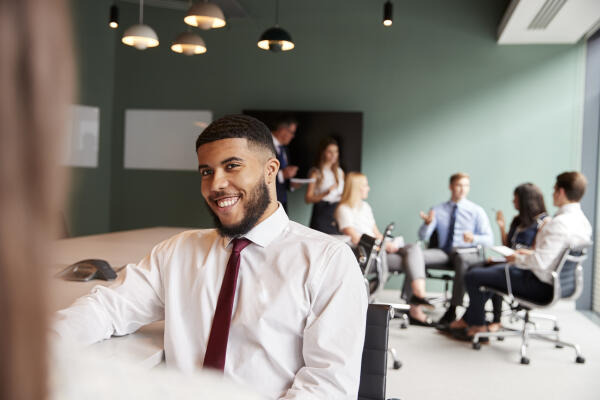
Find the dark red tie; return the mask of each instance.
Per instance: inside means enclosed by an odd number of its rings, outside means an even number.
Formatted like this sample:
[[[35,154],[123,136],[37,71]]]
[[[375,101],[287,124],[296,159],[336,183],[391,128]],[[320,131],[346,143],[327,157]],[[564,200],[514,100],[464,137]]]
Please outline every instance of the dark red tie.
[[[248,239],[242,238],[232,240],[233,245],[232,252],[228,262],[218,298],[204,360],[203,366],[218,369],[223,371],[225,363],[227,346],[234,300],[240,263],[240,253],[247,245],[251,243]]]

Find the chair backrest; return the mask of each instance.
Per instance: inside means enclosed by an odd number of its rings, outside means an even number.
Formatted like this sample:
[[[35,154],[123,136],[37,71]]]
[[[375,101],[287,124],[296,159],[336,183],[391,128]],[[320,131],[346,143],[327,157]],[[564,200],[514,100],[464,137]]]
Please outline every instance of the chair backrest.
[[[380,304],[369,304],[367,314],[365,338],[362,357],[360,380],[358,396],[358,400],[384,400],[386,391],[387,356],[388,348],[389,320],[392,306]]]
[[[385,252],[385,248],[384,244],[386,239],[390,237],[394,227],[394,222],[388,224],[384,231],[382,240],[378,240],[368,235],[362,235],[359,241],[357,248],[359,254],[357,255],[364,277],[368,284],[370,299],[372,299],[374,294],[380,289],[382,289],[387,279],[387,272],[383,266],[382,258]]]
[[[591,245],[591,243],[587,243],[579,246],[570,246],[564,250],[554,271],[553,275],[555,283],[554,297],[562,299],[577,299],[581,294],[583,287],[583,270],[582,263],[587,257],[587,250]]]

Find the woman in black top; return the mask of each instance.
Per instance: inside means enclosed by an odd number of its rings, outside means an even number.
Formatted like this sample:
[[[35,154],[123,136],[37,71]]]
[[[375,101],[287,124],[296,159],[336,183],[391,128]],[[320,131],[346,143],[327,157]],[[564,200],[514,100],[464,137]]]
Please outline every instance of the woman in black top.
[[[508,233],[506,231],[506,224],[502,211],[497,211],[496,216],[496,221],[499,227],[503,245],[514,249],[534,247],[536,235],[544,220],[547,216],[543,195],[539,187],[531,183],[525,183],[516,187],[514,191],[513,206],[520,212],[511,222]],[[493,321],[490,326],[490,330],[497,330],[500,326],[500,322],[502,306],[502,297],[498,295],[492,296],[493,310]]]

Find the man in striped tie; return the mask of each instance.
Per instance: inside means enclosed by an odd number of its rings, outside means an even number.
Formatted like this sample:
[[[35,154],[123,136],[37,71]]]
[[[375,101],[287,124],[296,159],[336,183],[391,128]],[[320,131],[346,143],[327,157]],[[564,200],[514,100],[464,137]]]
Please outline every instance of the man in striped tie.
[[[273,138],[273,142],[276,150],[276,157],[280,164],[280,168],[278,174],[276,183],[277,199],[283,206],[287,213],[287,191],[295,187],[290,184],[290,180],[296,176],[298,170],[297,166],[289,164],[289,156],[287,147],[294,137],[297,127],[297,120],[290,116],[285,116],[276,121],[271,132]]]

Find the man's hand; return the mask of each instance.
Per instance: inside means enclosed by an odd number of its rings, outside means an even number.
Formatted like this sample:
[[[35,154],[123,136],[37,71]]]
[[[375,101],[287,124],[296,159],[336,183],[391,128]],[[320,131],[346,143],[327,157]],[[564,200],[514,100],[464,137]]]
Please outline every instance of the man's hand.
[[[427,215],[425,213],[421,211],[420,214],[420,216],[423,220],[426,225],[428,225],[433,221],[435,214],[434,210],[432,208]]]
[[[528,255],[533,254],[534,252],[533,250],[524,248],[520,248],[522,249],[517,249],[516,252],[517,254]]]
[[[296,176],[298,170],[298,166],[295,166],[292,165],[285,167],[282,171],[284,179],[288,179],[292,178]]]
[[[507,263],[514,263],[516,260],[516,253],[514,254],[512,254],[505,257]]]
[[[463,235],[463,240],[467,243],[473,243],[474,239],[474,236],[472,232],[464,232]]]
[[[504,230],[506,226],[505,221],[505,219],[502,211],[500,210],[499,209],[496,213],[496,221],[498,225],[501,230]]]
[[[385,245],[385,249],[387,253],[391,253],[392,254],[398,252],[399,249],[391,242],[387,242]]]

